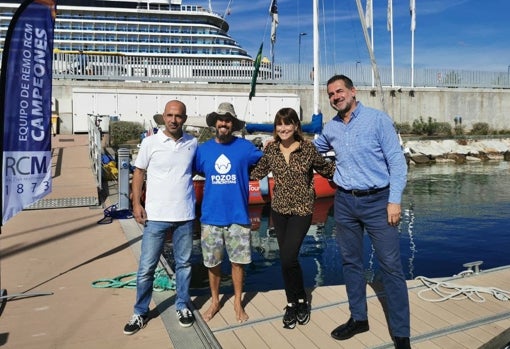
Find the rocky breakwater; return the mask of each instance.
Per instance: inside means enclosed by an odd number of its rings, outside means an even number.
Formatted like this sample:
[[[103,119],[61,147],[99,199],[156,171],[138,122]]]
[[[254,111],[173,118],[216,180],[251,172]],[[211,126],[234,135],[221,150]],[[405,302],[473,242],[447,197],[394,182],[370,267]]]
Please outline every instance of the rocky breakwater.
[[[438,162],[445,162],[464,163],[470,161],[480,161],[499,160],[510,161],[510,138],[492,139],[472,139],[462,138],[460,139],[434,140],[404,140],[403,144],[407,160],[409,164],[426,164]]]

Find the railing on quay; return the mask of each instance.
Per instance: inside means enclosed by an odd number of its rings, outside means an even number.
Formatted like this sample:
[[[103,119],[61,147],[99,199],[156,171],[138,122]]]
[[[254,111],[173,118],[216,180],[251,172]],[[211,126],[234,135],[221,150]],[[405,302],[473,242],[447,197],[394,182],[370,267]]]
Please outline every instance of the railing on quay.
[[[161,82],[251,83],[254,68],[252,61],[216,61],[205,59],[182,59],[158,57],[144,57],[113,54],[87,54],[83,56],[76,54],[54,53],[53,77],[57,79]],[[414,69],[413,87],[411,84],[411,69],[407,67],[394,69],[393,76],[390,67],[378,67],[382,85],[386,87],[397,87],[412,88],[417,87],[440,88],[510,88],[510,71],[500,72],[472,71],[453,69]],[[277,84],[310,85],[315,77],[310,63],[294,64],[278,64],[273,67],[270,63],[261,62],[257,84]],[[319,80],[322,85],[334,74],[345,74],[353,80],[356,86],[374,87],[376,83],[373,77],[371,66],[357,64],[338,64],[321,66]]]

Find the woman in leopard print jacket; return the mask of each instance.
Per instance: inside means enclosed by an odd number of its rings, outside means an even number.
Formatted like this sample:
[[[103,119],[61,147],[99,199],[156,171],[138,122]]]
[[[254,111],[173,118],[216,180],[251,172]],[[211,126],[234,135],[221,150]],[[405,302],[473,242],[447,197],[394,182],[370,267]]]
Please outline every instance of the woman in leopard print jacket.
[[[304,287],[302,271],[298,258],[301,245],[311,224],[315,197],[314,184],[313,180],[314,170],[326,178],[332,178],[335,170],[335,164],[326,160],[316,149],[312,142],[304,139],[299,119],[295,110],[291,108],[283,108],[278,111],[274,120],[274,141],[265,147],[264,154],[250,174],[252,179],[260,179],[271,173],[274,179],[274,185],[271,203],[271,214],[279,247],[282,272],[287,300],[283,322],[285,328],[294,328],[297,323],[304,325],[310,320],[310,307]]]

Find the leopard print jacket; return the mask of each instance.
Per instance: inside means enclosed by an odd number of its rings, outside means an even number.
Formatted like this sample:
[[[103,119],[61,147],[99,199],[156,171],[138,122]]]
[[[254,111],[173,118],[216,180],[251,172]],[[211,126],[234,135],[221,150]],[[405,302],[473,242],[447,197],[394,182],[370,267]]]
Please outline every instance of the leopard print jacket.
[[[326,178],[332,178],[335,170],[335,164],[323,158],[310,141],[306,140],[301,142],[298,148],[290,154],[289,163],[287,163],[281,151],[279,142],[274,142],[270,144],[265,148],[263,156],[249,174],[252,179],[260,179],[272,172],[274,183],[273,196],[271,200],[271,205],[272,209],[282,214],[289,214],[303,216],[312,214],[315,200],[315,194],[313,176],[314,170]]]

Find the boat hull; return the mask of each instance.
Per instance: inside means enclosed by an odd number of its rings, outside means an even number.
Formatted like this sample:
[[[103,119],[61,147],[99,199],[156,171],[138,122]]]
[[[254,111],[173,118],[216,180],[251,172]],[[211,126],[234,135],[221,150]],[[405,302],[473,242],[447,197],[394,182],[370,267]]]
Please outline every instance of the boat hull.
[[[268,203],[271,201],[274,185],[274,179],[271,177],[266,177],[259,181],[255,180],[249,181],[249,205],[263,205]],[[314,182],[316,197],[317,199],[324,198],[333,197],[337,186],[332,182],[316,173],[314,175]],[[201,204],[203,197],[204,184],[205,182],[203,178],[197,178],[193,180],[194,185],[197,205]]]

